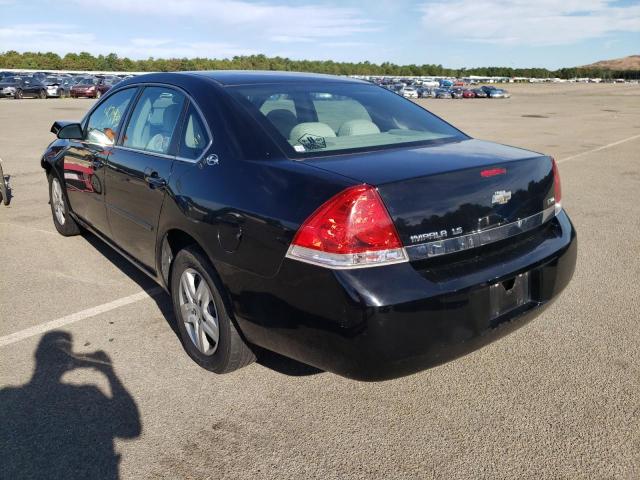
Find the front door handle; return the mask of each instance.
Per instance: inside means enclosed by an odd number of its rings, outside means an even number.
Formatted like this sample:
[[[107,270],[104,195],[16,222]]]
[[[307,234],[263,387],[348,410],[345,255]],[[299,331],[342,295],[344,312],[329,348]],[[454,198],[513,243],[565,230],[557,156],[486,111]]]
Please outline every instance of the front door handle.
[[[159,176],[158,172],[154,171],[149,168],[146,168],[144,174],[144,179],[148,184],[150,188],[154,189],[166,187],[167,183],[165,179]]]

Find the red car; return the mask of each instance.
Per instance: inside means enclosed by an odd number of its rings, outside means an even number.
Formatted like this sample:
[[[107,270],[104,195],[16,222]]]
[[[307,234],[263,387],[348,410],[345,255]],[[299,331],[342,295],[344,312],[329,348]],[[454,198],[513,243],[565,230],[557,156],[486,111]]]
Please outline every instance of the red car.
[[[83,97],[94,98],[99,98],[102,93],[98,88],[99,79],[95,78],[84,78],[70,89],[70,96],[73,98]]]
[[[476,95],[472,90],[468,89],[464,89],[462,93],[463,98],[475,98],[476,96]]]

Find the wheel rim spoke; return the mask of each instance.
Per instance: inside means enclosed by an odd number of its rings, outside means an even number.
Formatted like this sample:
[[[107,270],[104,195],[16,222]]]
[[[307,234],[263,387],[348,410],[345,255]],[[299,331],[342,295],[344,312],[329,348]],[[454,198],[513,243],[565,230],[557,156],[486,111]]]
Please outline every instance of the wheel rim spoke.
[[[196,321],[195,323],[195,327],[196,345],[199,350],[204,353],[206,350],[204,347],[204,333],[202,327],[202,325],[200,321]]]
[[[219,329],[217,323],[214,321],[207,321],[202,321],[202,327],[204,331],[211,339],[216,346],[219,340]]]
[[[181,279],[182,292],[184,295],[185,301],[191,304],[195,304],[195,294],[194,279],[195,281],[194,275],[186,271],[183,275]]]

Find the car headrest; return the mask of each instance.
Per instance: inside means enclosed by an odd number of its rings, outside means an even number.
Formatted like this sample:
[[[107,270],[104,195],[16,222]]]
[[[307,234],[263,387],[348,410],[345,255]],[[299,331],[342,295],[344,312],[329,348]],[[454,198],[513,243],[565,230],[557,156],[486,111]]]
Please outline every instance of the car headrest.
[[[293,128],[289,136],[290,143],[295,145],[300,143],[300,139],[306,135],[309,135],[327,138],[330,137],[336,137],[336,134],[330,126],[321,122],[305,122],[297,125]]]
[[[285,138],[289,138],[290,133],[293,128],[298,122],[296,117],[294,113],[289,110],[285,109],[275,109],[267,113],[266,117],[276,128],[283,136]]]
[[[380,130],[376,124],[368,120],[360,119],[355,119],[344,122],[340,127],[338,131],[338,136],[351,136],[360,135],[375,134],[380,133]]]

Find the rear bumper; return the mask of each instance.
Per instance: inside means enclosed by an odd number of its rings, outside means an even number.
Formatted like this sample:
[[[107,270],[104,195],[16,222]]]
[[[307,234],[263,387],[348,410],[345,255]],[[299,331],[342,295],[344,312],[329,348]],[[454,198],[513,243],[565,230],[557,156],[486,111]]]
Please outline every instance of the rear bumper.
[[[374,268],[334,271],[286,259],[277,277],[268,280],[250,281],[239,275],[223,275],[232,295],[234,311],[241,330],[250,342],[319,368],[358,380],[383,380],[409,374],[444,363],[486,345],[523,325],[543,312],[569,283],[575,267],[577,248],[576,232],[564,211],[531,235],[526,235],[472,257],[455,257],[424,265],[400,264]],[[522,272],[530,272],[531,303],[492,321],[488,291],[491,284],[511,278]]]

